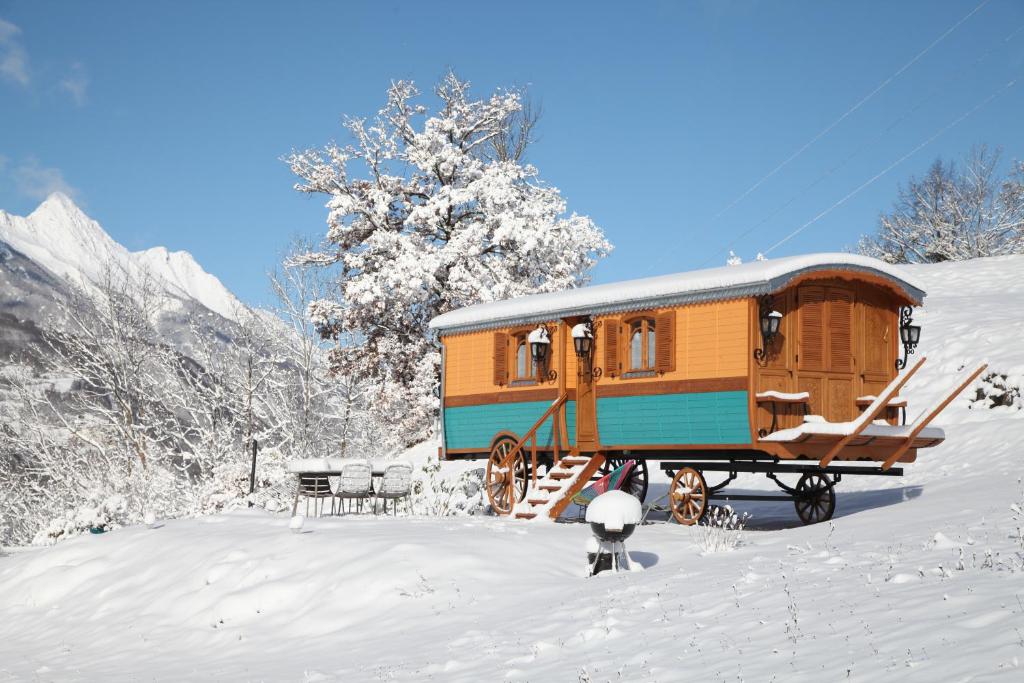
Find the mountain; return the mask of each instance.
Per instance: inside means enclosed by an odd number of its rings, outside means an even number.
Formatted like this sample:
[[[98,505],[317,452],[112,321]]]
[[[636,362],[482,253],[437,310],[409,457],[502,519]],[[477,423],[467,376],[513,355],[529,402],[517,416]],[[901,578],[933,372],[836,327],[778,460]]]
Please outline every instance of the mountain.
[[[198,305],[232,322],[245,307],[216,277],[206,272],[187,251],[170,252],[162,246],[138,252],[131,252],[111,238],[97,222],[89,217],[66,194],[54,193],[26,218],[0,211],[0,279],[5,286],[2,304],[5,308],[12,305],[22,289],[33,289],[28,283],[50,276],[49,285],[58,290],[65,281],[88,289],[101,278],[105,269],[112,266],[136,278],[147,275],[157,281],[177,302],[183,312]],[[3,253],[11,253],[11,258],[3,260]]]

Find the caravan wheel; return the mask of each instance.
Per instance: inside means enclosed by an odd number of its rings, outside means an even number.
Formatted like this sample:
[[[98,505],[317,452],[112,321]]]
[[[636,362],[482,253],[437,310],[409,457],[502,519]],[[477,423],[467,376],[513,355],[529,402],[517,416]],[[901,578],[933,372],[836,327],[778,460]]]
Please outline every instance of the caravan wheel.
[[[509,468],[503,469],[500,464],[514,448],[517,442],[507,436],[496,441],[489,456],[486,471],[487,492],[490,504],[495,513],[501,515],[510,514],[515,504],[525,499],[527,485],[527,467],[522,451],[517,454]]]

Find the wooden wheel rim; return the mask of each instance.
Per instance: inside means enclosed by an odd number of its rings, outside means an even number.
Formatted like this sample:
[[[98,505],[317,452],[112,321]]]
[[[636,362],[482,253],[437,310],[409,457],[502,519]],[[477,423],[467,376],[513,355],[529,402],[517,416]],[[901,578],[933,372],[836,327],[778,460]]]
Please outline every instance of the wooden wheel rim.
[[[645,500],[648,489],[648,468],[646,463],[643,459],[623,458],[610,458],[605,461],[601,468],[601,474],[606,475],[623,465],[629,460],[634,460],[635,466],[631,472],[625,484],[621,489],[639,499],[642,504]]]
[[[812,524],[826,521],[832,517],[835,509],[835,499],[834,486],[826,475],[818,474],[804,474],[799,481],[796,488],[798,496],[794,501],[797,514],[804,524]]]
[[[486,488],[489,501],[492,508],[497,514],[504,515],[510,514],[514,505],[525,497],[526,485],[526,465],[522,453],[517,454],[512,464],[509,472],[497,471],[501,463],[515,446],[515,442],[511,439],[506,438],[498,441],[494,446],[488,459],[486,470]]]
[[[705,480],[699,471],[690,467],[683,467],[677,472],[672,481],[670,495],[673,516],[679,524],[690,526],[696,524],[703,516],[707,507],[707,489]]]

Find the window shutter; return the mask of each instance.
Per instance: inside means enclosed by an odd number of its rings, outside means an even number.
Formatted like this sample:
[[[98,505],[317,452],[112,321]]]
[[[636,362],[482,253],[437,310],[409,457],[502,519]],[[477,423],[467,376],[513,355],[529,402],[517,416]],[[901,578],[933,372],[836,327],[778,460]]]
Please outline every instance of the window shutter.
[[[508,334],[501,332],[494,333],[494,361],[493,365],[494,371],[494,384],[499,385],[504,385],[507,383],[508,373],[507,354],[508,356]]]
[[[617,319],[608,319],[603,326],[604,334],[605,338],[604,343],[604,371],[611,376],[617,376],[620,370],[619,363],[619,335],[620,321]]]
[[[658,372],[669,372],[675,369],[675,310],[658,314],[655,318],[655,347],[654,369]]]
[[[799,288],[799,328],[800,332],[799,347],[799,369],[825,371],[825,292],[824,287],[810,286]]]
[[[853,372],[853,338],[852,334],[853,298],[852,291],[838,288],[828,288],[828,295],[829,366],[829,371],[844,372]]]

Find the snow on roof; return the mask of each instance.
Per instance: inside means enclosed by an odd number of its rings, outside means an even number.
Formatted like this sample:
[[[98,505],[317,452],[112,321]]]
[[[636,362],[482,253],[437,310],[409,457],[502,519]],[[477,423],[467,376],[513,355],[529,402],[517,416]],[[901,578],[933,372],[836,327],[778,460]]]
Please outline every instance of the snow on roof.
[[[864,273],[882,277],[918,306],[925,297],[925,292],[903,268],[866,256],[844,253],[821,253],[795,256],[599,285],[551,293],[530,295],[507,300],[472,305],[437,316],[430,323],[430,328],[444,332],[457,332],[537,322],[575,315],[594,315],[665,306],[755,296],[779,291],[796,277],[810,272],[836,270]]]

